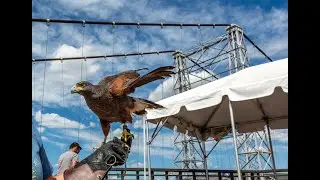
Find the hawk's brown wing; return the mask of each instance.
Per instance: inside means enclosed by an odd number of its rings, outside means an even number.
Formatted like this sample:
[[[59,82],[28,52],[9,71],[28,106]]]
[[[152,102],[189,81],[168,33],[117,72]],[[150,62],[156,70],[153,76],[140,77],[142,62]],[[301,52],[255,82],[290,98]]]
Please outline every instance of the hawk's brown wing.
[[[109,87],[109,92],[116,96],[120,96],[124,94],[128,94],[134,92],[134,90],[129,92],[123,92],[127,89],[126,88],[131,82],[140,77],[140,74],[136,71],[138,70],[129,70],[131,71],[126,71],[119,74],[118,75],[110,84]]]
[[[125,71],[115,75],[111,76],[107,76],[102,79],[97,85],[96,94],[94,97],[100,97],[104,95],[106,95],[110,93],[116,96],[121,96],[123,93],[124,95],[123,91],[127,85],[129,83],[139,77],[140,75],[137,71],[142,70],[140,69],[136,70],[133,70]]]
[[[107,86],[109,82],[115,79],[116,79],[119,74],[116,75],[108,76],[107,76],[100,80],[98,84],[96,85],[103,87]]]
[[[116,96],[126,95],[134,92],[136,87],[139,87],[150,82],[161,79],[164,79],[164,77],[170,77],[170,74],[175,74],[170,70],[175,68],[171,66],[163,66],[165,67],[160,67],[142,76],[140,76],[137,72],[138,70],[127,71],[119,74],[111,83],[109,87],[109,92]]]
[[[104,95],[106,95],[106,93],[110,93],[115,96],[120,96],[129,94],[134,92],[136,87],[138,87],[153,81],[160,79],[164,79],[164,77],[170,77],[170,74],[175,74],[170,70],[175,68],[171,66],[170,66],[163,66],[165,67],[160,67],[142,76],[137,72],[143,69],[125,71],[116,75],[112,76],[108,76],[101,80],[98,84],[99,89],[101,90],[103,89],[102,93],[99,93],[99,96]]]

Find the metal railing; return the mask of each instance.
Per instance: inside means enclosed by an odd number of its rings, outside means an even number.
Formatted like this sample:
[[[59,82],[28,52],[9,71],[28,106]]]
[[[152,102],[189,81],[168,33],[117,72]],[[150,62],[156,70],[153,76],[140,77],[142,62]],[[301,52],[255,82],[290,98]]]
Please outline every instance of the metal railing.
[[[168,180],[171,179],[178,179],[180,180],[185,179],[196,180],[205,179],[205,170],[193,169],[177,169],[155,168],[151,168],[151,180],[160,179]],[[144,168],[112,168],[108,174],[108,179],[114,179],[115,177],[118,179],[135,179],[139,180],[144,178]],[[242,170],[242,180],[270,180],[274,179],[272,170]],[[208,170],[210,180],[238,180],[237,175],[237,170]],[[278,180],[288,180],[288,169],[277,169]],[[147,179],[148,177],[148,170],[147,172]]]

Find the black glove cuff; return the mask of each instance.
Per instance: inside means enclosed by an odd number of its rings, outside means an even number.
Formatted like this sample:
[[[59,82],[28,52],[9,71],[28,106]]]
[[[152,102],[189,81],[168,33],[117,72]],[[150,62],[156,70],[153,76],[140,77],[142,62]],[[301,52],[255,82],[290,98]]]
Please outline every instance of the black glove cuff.
[[[88,164],[92,170],[93,172],[97,170],[108,170],[110,166],[116,166],[123,165],[125,162],[127,158],[128,154],[128,150],[129,149],[125,148],[125,144],[117,138],[115,137],[113,140],[108,142],[109,143],[104,144],[100,147],[93,153],[86,158],[80,162],[75,166],[77,167],[83,164]]]

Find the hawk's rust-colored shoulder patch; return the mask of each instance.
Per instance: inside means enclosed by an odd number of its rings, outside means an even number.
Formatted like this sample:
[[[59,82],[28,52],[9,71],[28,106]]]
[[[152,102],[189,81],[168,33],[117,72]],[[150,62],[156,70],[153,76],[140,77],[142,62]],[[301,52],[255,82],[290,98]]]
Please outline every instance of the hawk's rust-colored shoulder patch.
[[[124,90],[127,88],[128,84],[140,76],[139,75],[137,72],[133,71],[131,72],[124,73],[119,76],[111,83],[110,88],[111,93],[116,96],[120,96],[124,94]]]
[[[116,96],[120,96],[123,92],[123,88],[124,82],[125,82],[123,77],[118,77],[118,78],[114,80],[110,87],[110,90],[112,94]]]

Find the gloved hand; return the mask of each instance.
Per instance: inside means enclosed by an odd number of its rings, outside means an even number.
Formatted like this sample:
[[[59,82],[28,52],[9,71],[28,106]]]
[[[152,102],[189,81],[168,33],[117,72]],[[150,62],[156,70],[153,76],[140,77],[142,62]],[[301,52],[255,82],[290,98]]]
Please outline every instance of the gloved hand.
[[[106,172],[108,171],[109,166],[116,166],[123,165],[125,162],[128,156],[128,149],[127,149],[125,144],[117,138],[115,137],[113,140],[108,142],[100,147],[93,153],[78,163],[72,171],[65,171],[64,176],[65,176],[65,180],[82,179],[81,175],[86,174],[86,176],[95,177],[98,175],[102,175]]]
[[[123,165],[127,159],[128,153],[127,149],[125,148],[125,144],[116,137],[115,136],[113,140],[108,142],[100,147],[93,153],[78,163],[75,168],[81,165],[87,163],[93,170],[107,170],[107,164],[115,166]]]

